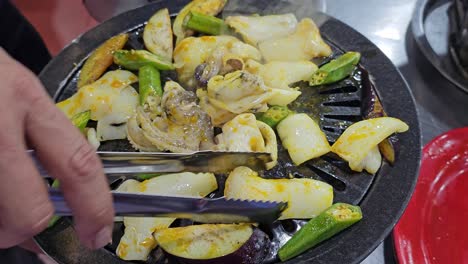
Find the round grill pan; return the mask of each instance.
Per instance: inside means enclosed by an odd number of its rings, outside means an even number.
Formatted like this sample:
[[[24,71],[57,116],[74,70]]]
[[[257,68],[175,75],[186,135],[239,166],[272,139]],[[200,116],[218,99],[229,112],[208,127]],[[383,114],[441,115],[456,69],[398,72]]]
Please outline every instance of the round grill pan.
[[[292,165],[287,152],[280,146],[279,150],[280,164],[272,171],[266,172],[263,176],[269,178],[287,177],[290,173],[295,177],[309,177],[327,182],[334,187],[335,202],[346,202],[360,205],[364,215],[363,220],[336,236],[288,262],[289,263],[358,263],[368,255],[390,232],[405,208],[416,182],[421,152],[420,131],[414,101],[406,83],[387,57],[373,44],[363,36],[345,24],[322,13],[310,15],[319,26],[323,37],[331,46],[335,56],[347,51],[360,51],[362,56],[359,68],[351,77],[336,84],[312,88],[308,87],[301,88],[303,93],[291,107],[299,112],[306,112],[318,122],[332,144],[351,123],[361,120],[373,98],[373,92],[377,93],[387,114],[401,119],[410,125],[410,131],[397,135],[396,150],[396,163],[392,166],[384,162],[378,173],[373,176],[366,173],[351,172],[346,163],[331,154],[310,161],[298,167]],[[167,7],[174,14],[190,1],[184,0],[159,1],[112,18],[76,39],[48,64],[39,77],[55,100],[60,101],[72,95],[76,90],[76,80],[83,62],[96,47],[112,36],[124,32],[132,33],[127,48],[142,48],[141,33],[144,24],[154,12],[161,8]],[[114,232],[114,244],[98,251],[90,251],[80,245],[74,232],[70,219],[61,219],[56,225],[38,235],[36,240],[46,253],[61,263],[130,263],[117,258],[113,253],[122,233],[122,225],[117,223]],[[242,13],[273,14],[281,7],[281,13],[296,11],[289,1],[247,0],[238,0],[242,5],[228,5],[225,9],[225,14]],[[285,220],[263,228],[272,240],[271,254],[264,262],[269,263],[277,262],[274,251],[306,221]],[[103,150],[132,150],[125,141],[113,141],[102,145]],[[159,250],[155,250],[146,263],[167,263]],[[225,175],[217,175],[220,187],[224,185]],[[221,196],[223,191],[221,187],[213,196]],[[185,221],[178,221],[178,225],[190,224]],[[164,78],[175,78],[170,73]],[[326,62],[317,60],[318,65]],[[248,9],[238,9],[247,5]],[[297,14],[299,19],[305,14]]]

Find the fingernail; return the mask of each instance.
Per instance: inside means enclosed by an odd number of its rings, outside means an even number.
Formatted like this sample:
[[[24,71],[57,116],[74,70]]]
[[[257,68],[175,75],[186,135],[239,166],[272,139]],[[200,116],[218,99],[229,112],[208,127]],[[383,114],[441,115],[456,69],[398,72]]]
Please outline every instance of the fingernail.
[[[102,248],[103,247],[109,243],[112,239],[112,234],[113,228],[110,226],[106,226],[96,233],[95,239],[94,239],[93,243],[93,247],[96,249]]]

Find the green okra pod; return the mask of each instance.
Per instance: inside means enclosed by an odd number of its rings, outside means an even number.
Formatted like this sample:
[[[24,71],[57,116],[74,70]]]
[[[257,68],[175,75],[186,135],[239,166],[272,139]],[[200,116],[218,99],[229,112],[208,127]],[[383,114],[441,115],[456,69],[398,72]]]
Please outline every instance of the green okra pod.
[[[346,53],[322,66],[313,74],[309,82],[310,85],[313,86],[327,84],[337,82],[349,76],[354,70],[356,66],[359,62],[361,55],[357,52],[346,52]]]
[[[261,113],[257,115],[257,120],[261,121],[273,128],[275,128],[279,122],[286,118],[291,112],[288,108],[287,106],[272,106],[265,112]]]
[[[188,15],[185,22],[185,27],[202,33],[213,35],[220,35],[228,30],[228,27],[222,19],[212,16],[193,11],[191,11]]]
[[[162,97],[163,91],[161,84],[160,74],[157,69],[150,65],[146,65],[139,69],[139,91],[140,105],[144,105],[147,100],[148,96],[155,96]]]
[[[71,118],[72,123],[83,133],[84,133],[84,129],[85,129],[91,117],[91,111],[89,110],[78,113]]]
[[[357,222],[362,219],[362,213],[360,207],[342,203],[336,203],[316,217],[312,219],[305,225],[283,246],[279,250],[278,254],[281,261],[285,261],[299,255],[304,252],[323,241],[333,236]]]
[[[115,63],[127,69],[132,70],[139,70],[142,66],[150,65],[159,70],[171,70],[175,69],[174,65],[170,62],[163,58],[157,55],[151,53],[145,50],[119,50],[114,52],[113,58]]]

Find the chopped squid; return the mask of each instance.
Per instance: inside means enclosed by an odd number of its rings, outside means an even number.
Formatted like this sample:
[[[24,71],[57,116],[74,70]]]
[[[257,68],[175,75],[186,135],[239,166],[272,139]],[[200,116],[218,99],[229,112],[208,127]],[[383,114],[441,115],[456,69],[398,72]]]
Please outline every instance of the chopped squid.
[[[263,79],[267,86],[282,89],[288,89],[290,85],[300,81],[308,81],[314,72],[318,70],[318,68],[313,62],[305,60],[299,61],[276,61],[270,62],[266,64],[261,67],[259,74]]]
[[[266,61],[292,61],[309,60],[316,57],[325,57],[331,55],[332,52],[330,46],[324,42],[316,25],[311,19],[305,18],[298,23],[296,30],[293,34],[285,37],[265,41],[259,44],[259,48]]]
[[[398,119],[390,117],[379,117],[358,122],[348,127],[332,146],[331,150],[349,163],[350,168],[355,171],[361,171],[364,169],[371,173],[375,173],[380,166],[380,161],[378,168],[375,164],[381,160],[380,153],[376,154],[378,151],[378,144],[394,133],[399,133],[407,131],[410,128],[404,122]]]
[[[145,112],[140,106],[137,110],[136,119],[132,119],[128,125],[129,139],[136,148],[142,147],[141,150],[155,149],[162,150],[168,150],[174,152],[190,152],[199,150],[202,146],[210,146],[213,141],[213,129],[210,118],[196,103],[196,96],[192,93],[185,90],[176,82],[170,81],[165,83],[164,92],[161,102],[162,114],[154,117],[149,112]]]
[[[187,172],[182,173],[162,175],[157,177],[140,183],[134,180],[128,180],[121,184],[116,191],[121,192],[145,194],[178,196],[193,197],[204,197],[218,188],[215,176],[211,173],[198,173],[198,174]],[[124,217],[125,232],[120,241],[116,252],[119,257],[125,260],[147,260],[149,253],[157,246],[152,233],[158,230],[168,228],[175,219],[166,217]]]
[[[96,129],[97,135],[97,139],[100,141],[114,140],[119,139],[123,139],[127,138],[127,133],[126,124],[128,119],[125,115],[119,114],[111,114],[104,117],[98,121]]]
[[[252,45],[256,45],[261,42],[271,39],[274,39],[287,36],[291,34],[295,31],[297,24],[297,20],[294,14],[288,13],[289,14],[260,16],[230,16],[226,18],[226,23],[233,28],[241,35],[246,42]]]
[[[381,165],[382,161],[382,157],[378,147],[373,147],[358,166],[356,170],[360,171],[365,170],[369,173],[371,174],[375,174],[379,169]]]
[[[259,176],[258,173],[246,167],[238,167],[230,173],[225,184],[224,197],[231,199],[244,199],[287,202],[288,206],[281,214],[280,220],[287,219],[309,219],[318,215],[332,205],[333,199],[333,187],[324,182],[307,178],[281,179],[265,179]]]
[[[244,43],[235,37],[229,36],[204,36],[202,37],[190,37],[183,40],[177,45],[174,51],[174,62],[178,74],[178,78],[181,84],[189,88],[193,88],[196,87],[197,83],[194,77],[195,69],[200,65],[206,62],[213,54],[216,51],[221,52],[217,56],[221,58],[226,56],[230,57],[235,56],[240,59],[244,60],[251,59],[259,61],[262,58],[260,52],[254,47]]]
[[[240,114],[222,126],[222,133],[216,136],[216,140],[219,144],[215,147],[220,150],[234,151],[259,152],[270,152],[273,160],[267,164],[267,169],[273,168],[277,163],[277,145],[276,136],[272,128],[264,123],[256,120],[255,115],[249,113],[247,114]]]
[[[309,61],[276,61],[270,62],[264,65],[252,60],[248,60],[246,63],[246,71],[250,72],[250,73],[259,75],[264,81],[265,85],[272,88],[272,96],[267,103],[271,105],[276,105],[285,106],[297,99],[301,94],[298,87],[292,89],[289,85],[302,81],[309,80],[311,76],[318,68],[315,64]]]
[[[310,118],[307,114],[302,113],[300,114],[296,114],[290,115],[280,122],[277,126],[277,130],[283,145],[287,150],[294,164],[299,165],[308,160],[322,156],[330,151],[330,146],[325,135],[316,122]]]
[[[116,114],[124,116],[128,119],[135,113],[136,106],[138,105],[138,94],[134,88],[130,85],[138,80],[137,76],[128,71],[122,70],[114,70],[106,73],[99,79],[93,83],[82,87],[71,97],[57,104],[57,105],[69,118],[76,114],[84,111],[91,110],[91,120],[99,120],[110,114]]]

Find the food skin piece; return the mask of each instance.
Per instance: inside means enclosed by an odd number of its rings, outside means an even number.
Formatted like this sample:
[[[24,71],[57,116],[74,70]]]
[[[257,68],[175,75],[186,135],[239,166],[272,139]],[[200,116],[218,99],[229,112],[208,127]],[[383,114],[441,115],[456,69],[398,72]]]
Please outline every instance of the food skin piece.
[[[228,0],[194,0],[186,5],[179,13],[174,21],[173,26],[173,32],[176,37],[176,43],[178,44],[187,37],[191,36],[194,32],[185,28],[184,24],[186,17],[190,12],[190,11],[194,11],[202,14],[216,16],[224,7]]]
[[[129,85],[138,81],[138,77],[129,71],[121,70],[115,70],[106,73],[96,81],[79,89],[74,95],[67,99],[55,105],[60,109],[70,118],[81,112],[91,110],[91,120],[96,121],[110,114],[120,114],[124,115],[128,118],[133,115],[138,104],[138,94],[134,88]]]
[[[268,201],[287,202],[288,206],[279,219],[309,219],[318,215],[333,204],[333,187],[327,183],[311,179],[302,178],[300,179],[264,179],[258,176],[258,173],[246,167],[238,167],[230,173],[226,181],[224,194],[226,198],[233,199],[261,200]]]
[[[113,62],[113,52],[122,49],[126,43],[128,39],[128,34],[120,34],[109,39],[96,49],[85,62],[82,68],[78,79],[77,86],[79,88],[92,83],[98,79],[106,70]]]
[[[278,255],[281,261],[285,261],[299,255],[320,243],[326,240],[359,221],[362,219],[362,212],[359,206],[355,206],[343,203],[336,203],[316,217],[311,220],[297,232],[293,236],[288,242],[279,249]]]
[[[178,78],[181,84],[185,87],[192,88],[196,87],[197,83],[194,77],[195,69],[200,65],[206,62],[216,50],[222,50],[224,54],[220,54],[222,58],[226,56],[230,57],[234,56],[245,61],[248,59],[259,61],[261,60],[261,55],[258,49],[241,41],[235,37],[229,36],[204,36],[200,37],[190,37],[185,39],[176,45],[174,52],[174,64],[178,74]]]
[[[225,21],[230,27],[234,28],[236,32],[242,35],[244,41],[254,46],[263,41],[285,37],[291,34],[296,30],[297,22],[295,15],[291,13],[286,13],[288,14],[260,16],[228,16]]]
[[[260,51],[267,62],[276,61],[293,61],[310,60],[317,57],[327,57],[331,55],[332,51],[330,47],[324,42],[316,25],[311,19],[305,18],[298,23],[296,30],[294,33],[286,37],[265,41],[258,45]]]
[[[171,21],[168,9],[164,8],[157,11],[148,21],[144,29],[143,34],[143,39],[145,46],[148,50],[154,54],[163,57],[167,61],[172,61],[173,47],[173,35],[171,25]]]
[[[258,229],[253,227],[249,224],[204,224],[184,227],[170,228],[156,231],[154,236],[156,240],[165,252],[175,257],[179,263],[196,264],[208,263],[213,264],[245,264],[260,263],[265,257],[268,252],[270,240],[266,234]]]
[[[401,133],[407,131],[410,127],[405,123],[397,118],[389,117],[378,117],[357,122],[348,127],[333,145],[331,150],[349,163],[349,165],[352,170],[360,172],[363,168],[361,163],[374,147],[375,147],[381,142],[394,133]]]
[[[116,191],[120,192],[160,195],[182,196],[187,197],[204,197],[218,188],[215,176],[211,173],[197,173],[183,172],[185,173],[169,174],[163,175],[141,182],[130,180],[125,181]],[[155,248],[157,244],[152,234],[157,230],[168,228],[175,219],[164,217],[124,217],[125,232],[119,243],[116,253],[119,257],[125,260],[146,260],[151,250]]]
[[[319,157],[329,152],[331,149],[325,134],[316,123],[307,114],[302,113],[298,114],[293,114],[288,116],[277,125],[277,131],[283,145],[287,150],[294,164],[299,165],[311,159]]]
[[[253,114],[247,113],[249,114],[240,114],[222,126],[222,133],[216,136],[218,144],[215,148],[218,150],[237,151],[242,152],[266,152],[271,153],[272,161],[266,164],[266,168],[269,169],[273,168],[277,163],[277,158],[278,156],[276,136],[272,128],[264,123],[257,120]]]

